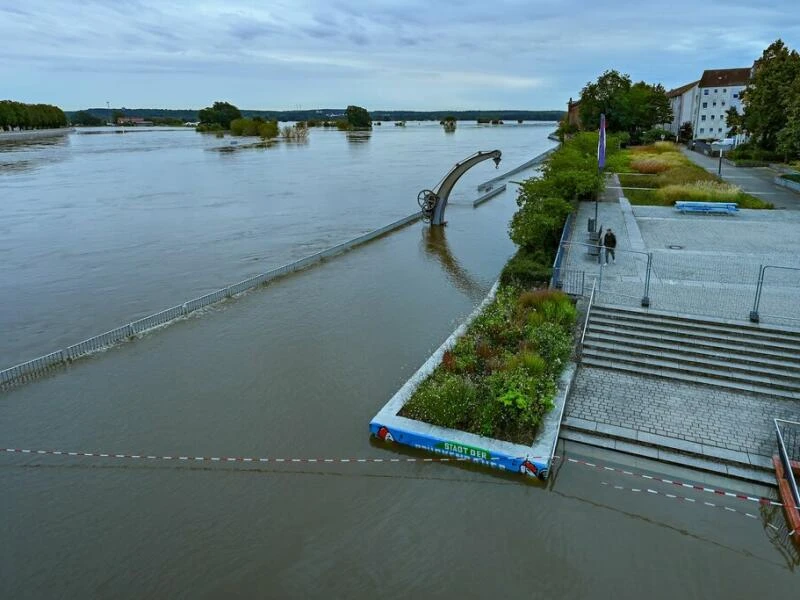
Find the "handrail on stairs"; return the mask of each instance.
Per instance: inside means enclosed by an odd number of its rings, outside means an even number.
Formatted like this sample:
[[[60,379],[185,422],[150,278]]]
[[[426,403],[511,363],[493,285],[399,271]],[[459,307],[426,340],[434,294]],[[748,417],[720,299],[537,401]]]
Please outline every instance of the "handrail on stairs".
[[[590,315],[594,300],[596,283],[597,283],[597,277],[593,281],[592,289],[589,300],[587,311],[580,342],[579,350],[579,354],[582,355],[585,337],[590,317]]]

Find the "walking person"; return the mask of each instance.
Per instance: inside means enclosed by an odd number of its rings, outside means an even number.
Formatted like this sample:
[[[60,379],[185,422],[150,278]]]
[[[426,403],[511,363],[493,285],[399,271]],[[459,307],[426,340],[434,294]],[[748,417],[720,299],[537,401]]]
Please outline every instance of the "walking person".
[[[608,228],[603,239],[603,245],[605,248],[605,264],[608,265],[608,260],[610,256],[613,263],[615,263],[615,250],[617,242],[616,237],[613,231],[609,228]]]

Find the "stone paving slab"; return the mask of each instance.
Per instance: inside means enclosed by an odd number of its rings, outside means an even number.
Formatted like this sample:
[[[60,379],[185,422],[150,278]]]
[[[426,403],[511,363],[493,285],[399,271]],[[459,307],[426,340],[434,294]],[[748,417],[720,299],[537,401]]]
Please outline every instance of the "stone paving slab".
[[[765,461],[775,450],[774,418],[800,420],[800,404],[793,401],[735,392],[705,386],[633,375],[606,369],[580,366],[565,411],[567,422],[600,434],[630,437],[630,431],[637,432],[634,441],[661,446],[666,437],[670,448],[704,455],[713,458],[758,465],[768,465]]]

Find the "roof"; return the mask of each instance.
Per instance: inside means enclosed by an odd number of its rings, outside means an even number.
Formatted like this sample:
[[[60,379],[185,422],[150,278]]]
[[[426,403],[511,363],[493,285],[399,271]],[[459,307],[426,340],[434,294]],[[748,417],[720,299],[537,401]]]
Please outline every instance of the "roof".
[[[672,97],[680,96],[681,95],[695,86],[700,82],[697,80],[674,89],[667,92],[667,96],[671,98]]]
[[[744,86],[749,82],[751,75],[751,68],[735,68],[732,69],[705,70],[700,80],[699,87],[703,88],[723,86]]]

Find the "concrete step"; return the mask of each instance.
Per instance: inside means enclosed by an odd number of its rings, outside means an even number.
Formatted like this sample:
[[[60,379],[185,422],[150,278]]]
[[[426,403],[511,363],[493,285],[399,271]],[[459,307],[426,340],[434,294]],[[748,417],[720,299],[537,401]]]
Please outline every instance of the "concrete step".
[[[800,392],[800,378],[795,371],[782,370],[739,365],[715,359],[701,359],[677,355],[673,353],[652,354],[646,351],[615,348],[611,349],[584,346],[582,357],[587,358],[597,358],[632,364],[640,364],[689,373],[697,373],[712,377],[723,378],[744,383],[752,383]]]
[[[708,340],[689,340],[677,336],[653,334],[646,332],[638,332],[635,336],[626,331],[610,333],[601,329],[587,329],[586,341],[592,340],[612,342],[616,344],[638,347],[651,347],[657,349],[675,349],[680,348],[692,353],[717,355],[721,352],[725,352],[749,357],[755,361],[776,361],[782,364],[795,365],[800,369],[800,354],[795,352],[755,346],[750,344],[737,344],[725,342]]]
[[[719,349],[698,348],[694,346],[666,344],[655,342],[643,341],[616,336],[594,335],[586,338],[584,348],[593,348],[612,352],[633,354],[637,355],[641,354],[674,360],[680,362],[711,364],[760,372],[765,369],[769,371],[783,372],[800,381],[800,361],[774,359],[772,355],[754,356],[750,354],[742,354]]]
[[[689,372],[672,368],[666,368],[651,364],[631,364],[624,362],[597,357],[585,357],[582,361],[582,365],[589,367],[607,368],[639,376],[650,376],[664,378],[692,384],[700,384],[733,390],[737,392],[753,393],[794,400],[800,400],[800,391],[786,390],[749,381],[741,382],[726,378],[720,378],[694,372]]]
[[[596,307],[592,309],[591,319],[613,320],[622,324],[642,324],[667,331],[671,330],[675,331],[690,332],[715,333],[721,336],[740,337],[751,339],[766,340],[800,346],[800,333],[789,329],[769,328],[729,322],[700,321],[695,319],[682,319],[675,317],[667,317],[640,312],[611,310]]]
[[[800,342],[800,328],[767,324],[758,324],[742,320],[716,319],[709,317],[686,315],[677,315],[673,313],[667,313],[655,310],[648,310],[617,306],[601,305],[594,305],[591,313],[604,314],[620,318],[637,319],[645,318],[647,322],[654,322],[675,323],[681,326],[702,326],[720,329],[724,328],[731,329],[737,332],[751,332],[755,334],[766,334],[785,337]]]
[[[611,319],[601,315],[592,314],[586,333],[600,331],[611,332],[621,335],[628,335],[635,336],[641,333],[656,334],[663,339],[674,339],[683,343],[698,341],[703,342],[722,343],[766,349],[775,349],[800,355],[800,343],[794,343],[783,338],[777,339],[772,339],[761,337],[751,337],[744,335],[736,335],[710,330],[691,329],[687,330],[672,326],[663,326],[659,323],[652,323]]]

